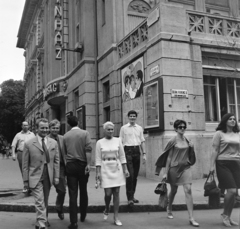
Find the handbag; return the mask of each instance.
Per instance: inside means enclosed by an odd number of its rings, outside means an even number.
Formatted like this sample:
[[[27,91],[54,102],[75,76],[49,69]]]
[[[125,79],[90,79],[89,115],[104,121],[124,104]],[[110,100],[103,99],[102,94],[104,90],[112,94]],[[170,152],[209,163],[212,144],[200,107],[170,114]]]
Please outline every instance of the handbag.
[[[158,203],[161,208],[166,208],[168,204],[168,199],[167,186],[166,188],[166,192],[165,192],[161,194],[160,194]]]
[[[163,179],[157,186],[154,191],[156,195],[157,194],[160,195],[166,193],[167,192],[166,179]]]
[[[191,166],[195,164],[196,162],[196,157],[195,152],[193,147],[189,147],[189,162]]]
[[[206,181],[204,185],[204,196],[206,196],[215,195],[220,193],[220,189],[217,187],[213,172],[209,172],[209,174]]]

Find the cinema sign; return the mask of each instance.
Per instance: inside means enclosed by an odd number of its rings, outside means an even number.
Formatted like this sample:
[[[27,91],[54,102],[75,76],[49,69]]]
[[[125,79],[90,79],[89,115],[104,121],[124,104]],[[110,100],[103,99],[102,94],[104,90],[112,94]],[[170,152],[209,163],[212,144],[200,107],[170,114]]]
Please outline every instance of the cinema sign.
[[[62,56],[62,45],[63,41],[62,30],[63,27],[62,16],[63,11],[62,8],[60,1],[61,0],[56,0],[56,2],[54,10],[54,15],[55,19],[54,23],[55,37],[54,42],[55,40],[55,45],[56,57],[54,57],[58,60],[61,60]]]

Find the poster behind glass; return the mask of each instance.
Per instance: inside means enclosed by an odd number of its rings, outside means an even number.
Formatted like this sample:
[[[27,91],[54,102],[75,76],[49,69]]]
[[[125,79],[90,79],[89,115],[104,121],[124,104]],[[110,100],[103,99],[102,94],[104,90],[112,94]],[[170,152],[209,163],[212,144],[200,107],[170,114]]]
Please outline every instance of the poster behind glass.
[[[76,110],[77,114],[78,122],[79,122],[78,124],[79,128],[86,130],[84,129],[86,129],[85,122],[85,106],[82,106]]]
[[[144,87],[144,114],[145,112],[144,119],[144,123],[145,129],[150,128],[155,128],[159,127],[160,122],[159,115],[159,92],[158,81],[156,81]]]

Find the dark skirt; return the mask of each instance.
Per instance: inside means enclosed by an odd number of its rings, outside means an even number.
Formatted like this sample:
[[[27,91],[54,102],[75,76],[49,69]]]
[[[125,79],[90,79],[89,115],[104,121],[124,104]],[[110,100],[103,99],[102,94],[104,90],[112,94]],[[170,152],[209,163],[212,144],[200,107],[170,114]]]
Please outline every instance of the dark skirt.
[[[240,160],[216,160],[216,167],[217,177],[219,182],[219,186],[223,189],[230,189],[234,188],[239,189],[240,187]]]

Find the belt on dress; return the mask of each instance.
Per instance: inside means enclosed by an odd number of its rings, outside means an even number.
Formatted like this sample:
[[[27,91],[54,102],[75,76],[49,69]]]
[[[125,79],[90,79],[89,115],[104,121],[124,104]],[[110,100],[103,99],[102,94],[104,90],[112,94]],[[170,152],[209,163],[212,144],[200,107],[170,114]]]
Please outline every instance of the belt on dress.
[[[127,148],[131,149],[134,149],[139,148],[139,145],[135,145],[137,146],[124,146],[124,149],[129,149]]]
[[[116,160],[116,158],[103,158],[103,161],[107,161]]]

